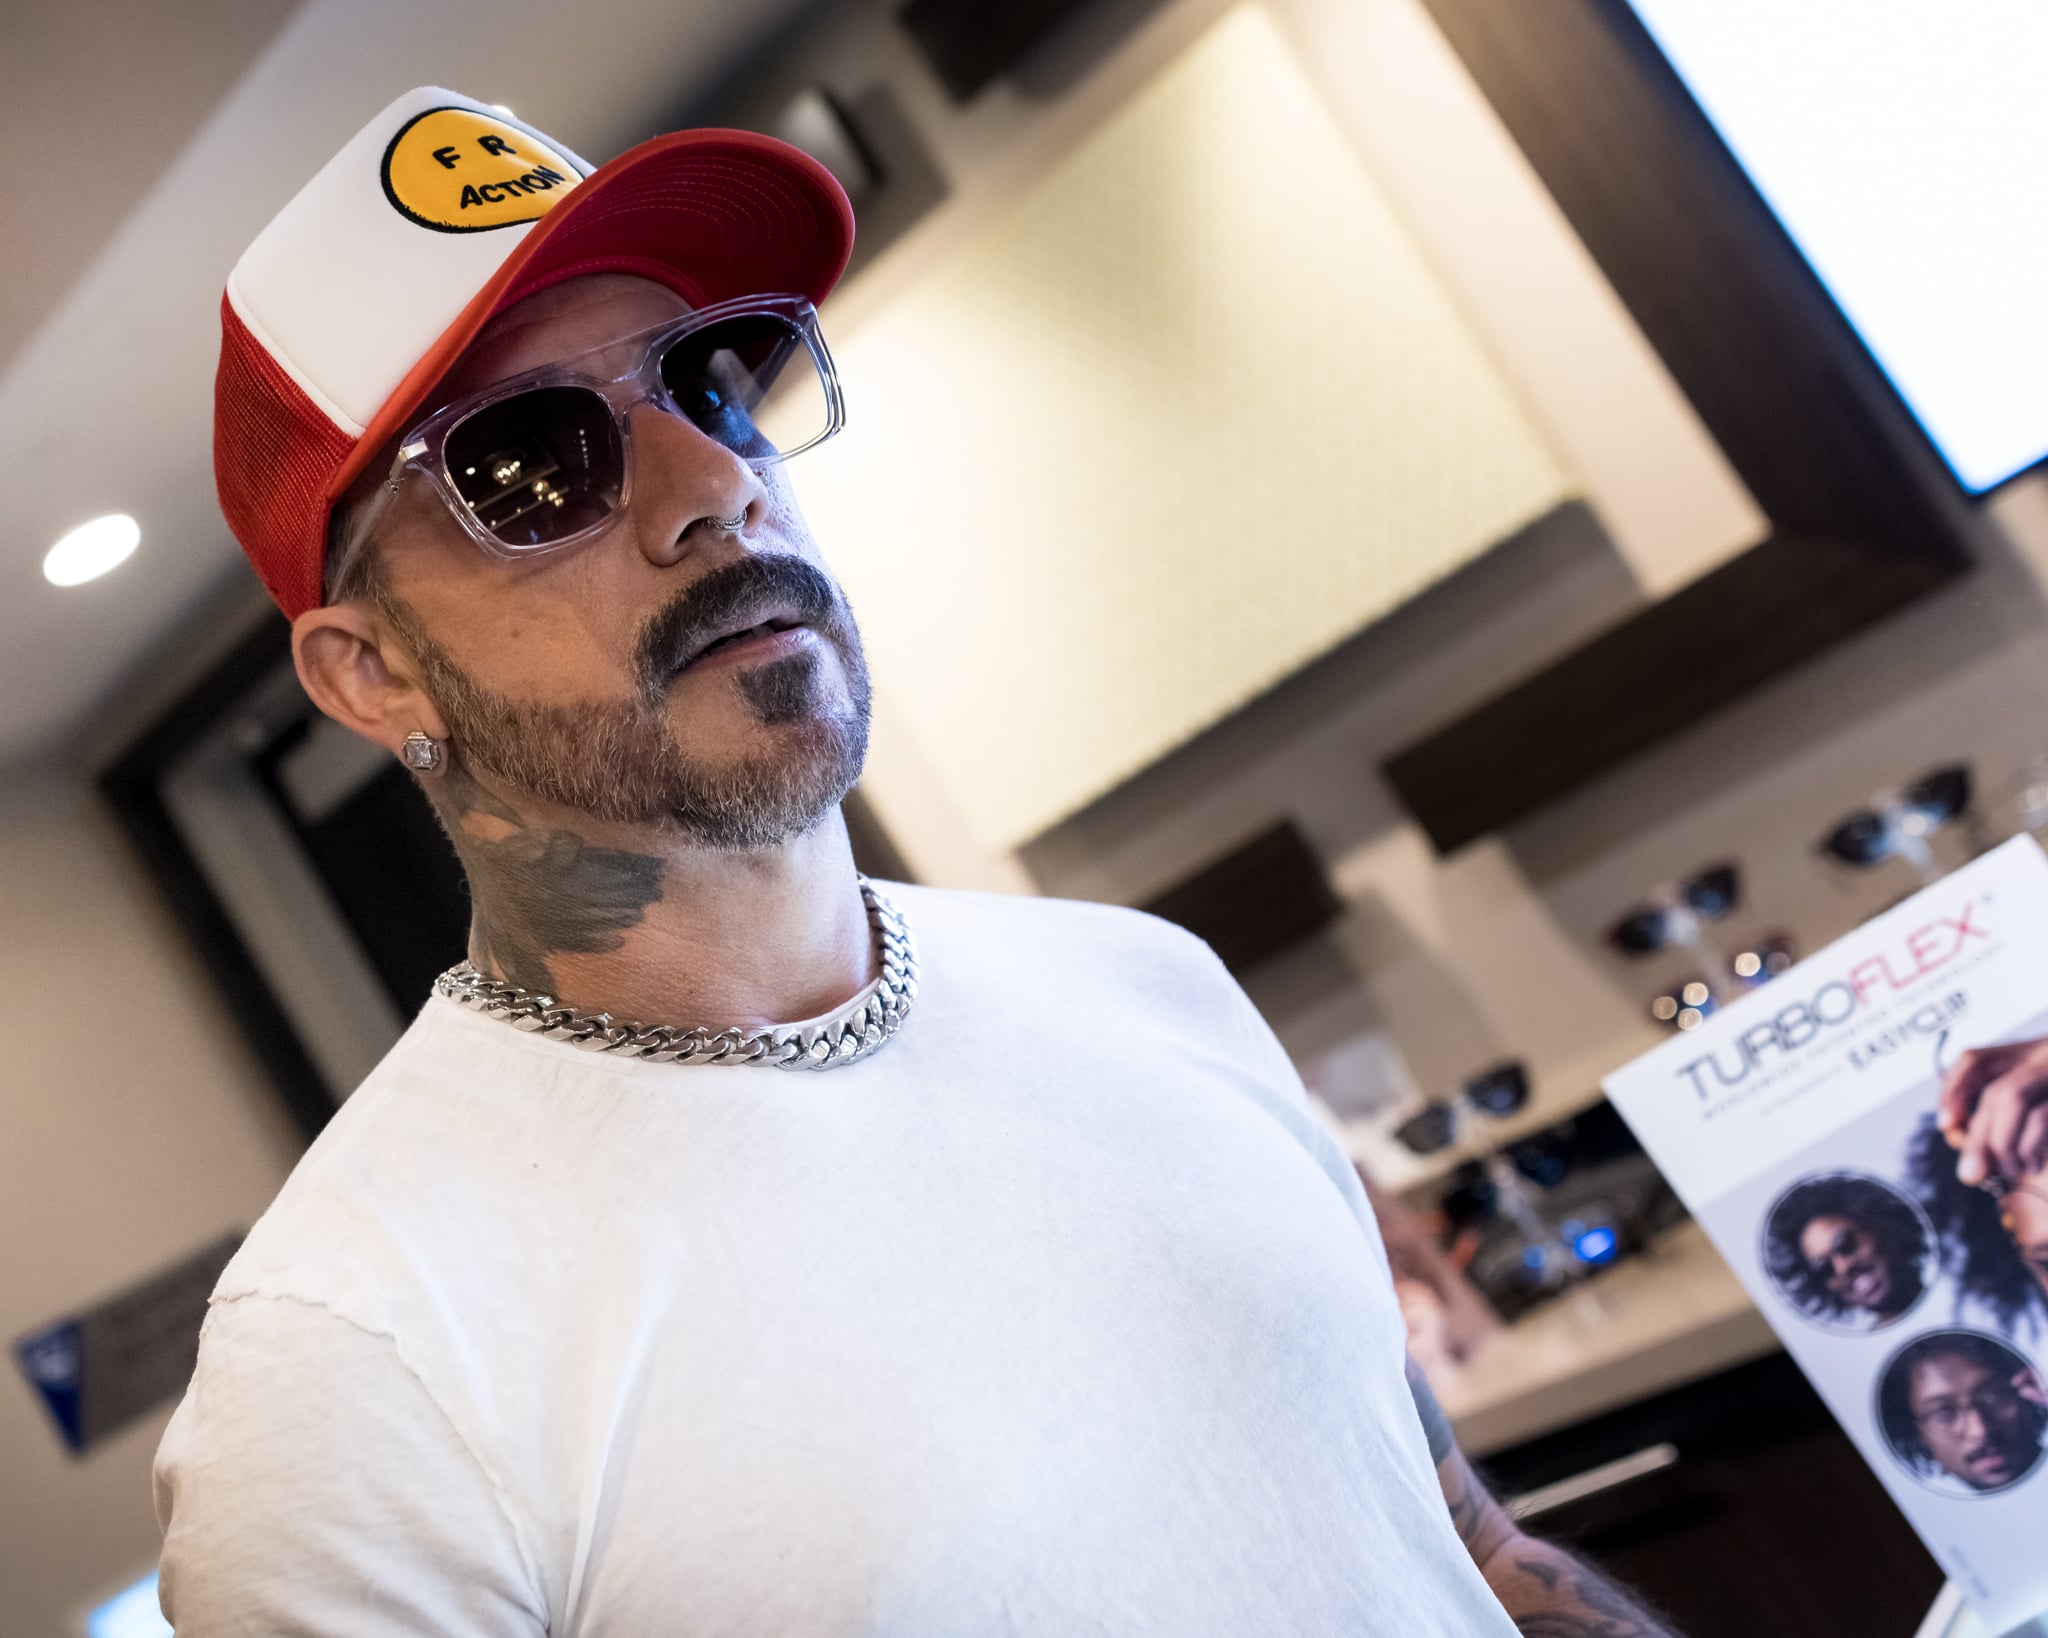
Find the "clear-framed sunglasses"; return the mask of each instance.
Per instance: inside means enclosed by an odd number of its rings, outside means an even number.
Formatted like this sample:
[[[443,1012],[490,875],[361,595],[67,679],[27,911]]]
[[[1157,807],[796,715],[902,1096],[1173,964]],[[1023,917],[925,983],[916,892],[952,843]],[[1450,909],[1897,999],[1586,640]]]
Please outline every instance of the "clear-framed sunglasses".
[[[1959,818],[1969,818],[1974,784],[1967,764],[1952,764],[1934,768],[1903,788],[1878,794],[1867,807],[1842,817],[1818,843],[1818,850],[1833,861],[1864,870],[1895,856],[1906,859],[1928,884],[1943,874],[1925,840]]]
[[[577,544],[601,532],[631,500],[633,472],[630,410],[645,403],[678,416],[758,470],[787,460],[830,438],[845,425],[839,382],[811,303],[800,295],[771,293],[720,303],[500,382],[433,411],[404,436],[378,508],[393,495],[410,468],[425,473],[464,530],[494,556],[517,561]],[[623,374],[599,376],[586,366],[600,355],[632,357],[635,361]]]

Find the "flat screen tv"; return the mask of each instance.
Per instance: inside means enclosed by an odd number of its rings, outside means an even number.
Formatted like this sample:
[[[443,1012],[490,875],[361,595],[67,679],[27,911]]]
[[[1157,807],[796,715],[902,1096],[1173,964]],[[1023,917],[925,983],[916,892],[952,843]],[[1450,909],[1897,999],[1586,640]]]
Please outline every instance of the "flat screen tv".
[[[2040,71],[2048,59],[2048,5],[2041,0],[1630,0],[1642,21],[1962,484],[1980,495],[2048,457],[2048,217],[2038,199],[2048,176],[2048,104]]]

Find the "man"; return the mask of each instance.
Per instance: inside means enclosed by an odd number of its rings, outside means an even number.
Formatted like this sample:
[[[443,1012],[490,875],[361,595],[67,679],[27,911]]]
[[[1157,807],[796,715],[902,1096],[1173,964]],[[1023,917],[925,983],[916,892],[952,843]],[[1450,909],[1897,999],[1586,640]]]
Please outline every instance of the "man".
[[[1368,1208],[1272,1035],[1204,946],[1126,910],[862,884],[836,806],[861,767],[869,692],[856,625],[795,508],[783,461],[838,424],[837,388],[811,313],[845,265],[852,219],[829,176],[797,152],[743,133],[682,132],[594,173],[534,131],[466,99],[426,89],[386,109],[264,232],[229,281],[216,450],[224,510],[287,614],[310,696],[418,772],[464,863],[476,903],[470,955],[310,1151],[218,1285],[193,1382],[158,1458],[165,1608],[184,1634],[1034,1634],[1651,1635],[1663,1629],[1583,1565],[1520,1534],[1477,1484],[1420,1378],[1404,1374],[1400,1325]]]
[[[1830,1173],[1801,1180],[1782,1195],[1766,1219],[1764,1242],[1765,1266],[1776,1284],[1803,1314],[1827,1323],[1878,1328],[1898,1320],[1917,1303],[1926,1290],[1925,1268],[1932,1249],[1923,1219],[1903,1195],[1880,1180],[1851,1173]]]
[[[1908,1344],[1887,1370],[1880,1386],[1879,1415],[1890,1444],[1903,1461],[1921,1473],[1946,1473],[1974,1492],[2000,1491],[2030,1474],[2041,1457],[2044,1430],[2048,1430],[2048,1393],[2036,1372],[2010,1347],[1980,1332],[1936,1332]]]

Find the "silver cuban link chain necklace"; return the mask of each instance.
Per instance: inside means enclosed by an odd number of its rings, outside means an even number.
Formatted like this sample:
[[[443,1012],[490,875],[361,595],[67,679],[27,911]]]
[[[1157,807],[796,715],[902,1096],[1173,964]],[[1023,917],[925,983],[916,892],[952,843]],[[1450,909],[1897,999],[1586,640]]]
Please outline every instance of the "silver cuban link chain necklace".
[[[584,1013],[555,1003],[554,997],[491,979],[464,960],[435,980],[435,993],[468,1009],[504,1020],[516,1028],[590,1051],[686,1067],[770,1067],[788,1070],[824,1070],[871,1056],[900,1030],[919,989],[915,940],[896,909],[865,876],[857,878],[880,962],[880,973],[845,1005],[817,1018],[749,1031],[733,1028],[715,1032],[701,1025],[690,1029],[616,1021],[607,1013]]]

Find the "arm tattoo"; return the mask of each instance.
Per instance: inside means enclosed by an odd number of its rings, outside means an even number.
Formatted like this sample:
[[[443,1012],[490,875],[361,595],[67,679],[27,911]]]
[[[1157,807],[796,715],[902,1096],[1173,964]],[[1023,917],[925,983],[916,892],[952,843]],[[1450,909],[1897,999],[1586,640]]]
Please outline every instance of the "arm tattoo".
[[[1456,1495],[1447,1495],[1447,1502],[1454,1528],[1469,1550],[1476,1540],[1485,1517],[1483,1494],[1475,1484],[1467,1482],[1461,1477]]]
[[[1543,1608],[1518,1611],[1509,1603],[1511,1615],[1522,1638],[1672,1638],[1669,1628],[1622,1590],[1592,1568],[1555,1549],[1515,1555],[1513,1571],[1540,1586]]]
[[[662,893],[663,862],[658,856],[595,846],[570,829],[535,830],[513,809],[489,793],[456,760],[433,791],[471,884],[475,958],[516,986],[549,994],[556,988],[549,966],[551,956],[615,951]]]
[[[1481,1545],[1481,1537],[1498,1515],[1492,1501],[1456,1445],[1451,1425],[1420,1369],[1411,1358],[1406,1361],[1406,1378],[1455,1531],[1476,1557]]]
[[[1454,1528],[1524,1638],[1673,1638],[1668,1628],[1605,1577],[1564,1552],[1523,1536],[1488,1492],[1456,1444],[1449,1421],[1413,1358],[1406,1362],[1407,1381]]]
[[[1556,1566],[1538,1558],[1526,1558],[1517,1561],[1517,1570],[1534,1579],[1547,1591],[1556,1591],[1560,1578],[1560,1571]]]

